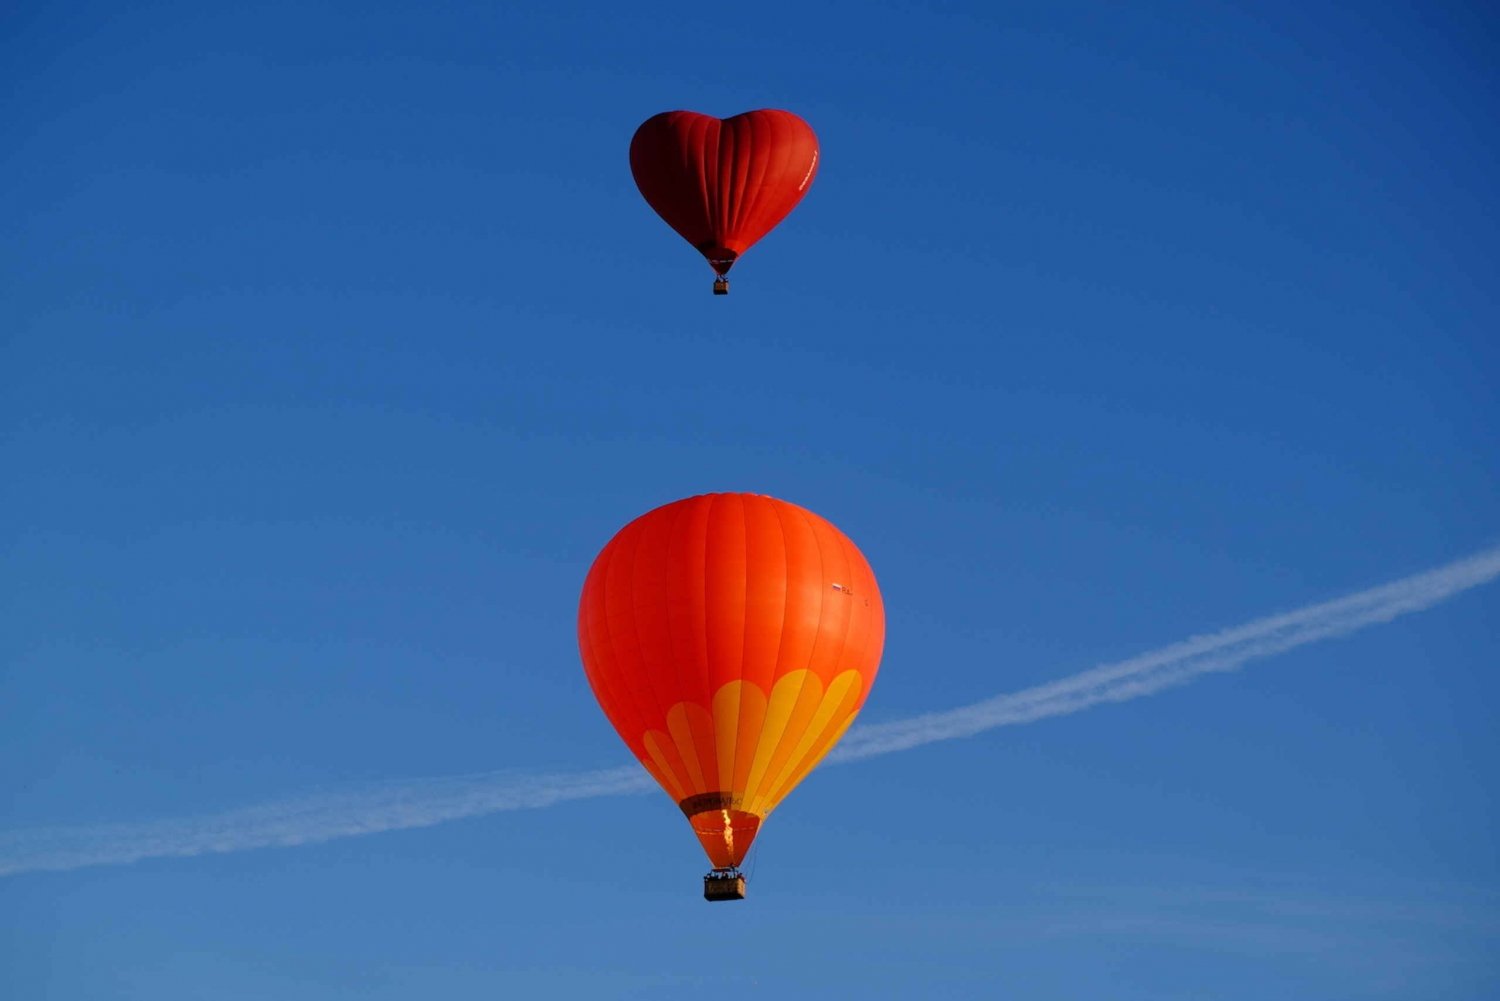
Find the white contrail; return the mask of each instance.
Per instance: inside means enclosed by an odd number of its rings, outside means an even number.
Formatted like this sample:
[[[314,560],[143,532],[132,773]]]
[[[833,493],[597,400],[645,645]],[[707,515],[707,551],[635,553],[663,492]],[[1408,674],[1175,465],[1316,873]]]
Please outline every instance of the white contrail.
[[[1011,694],[1002,695],[967,706],[852,730],[827,760],[852,761],[935,742],[970,736],[990,729],[1071,713],[1104,702],[1121,702],[1182,684],[1205,673],[1234,671],[1247,662],[1341,635],[1424,609],[1500,576],[1500,547],[1494,547],[1446,565],[1361,592],[1184,641],[1160,649]]]
[[[535,809],[571,800],[644,792],[656,785],[638,766],[560,774],[500,772],[390,783],[327,794],[311,794],[217,813],[145,822],[0,832],[0,876],[40,870],[63,870],[156,858],[189,856],[323,842],[339,838],[436,825],[447,821],[510,810]]]
[[[557,775],[504,772],[394,783],[332,794],[314,794],[219,813],[149,822],[0,832],[0,876],[21,873],[322,842],[338,838],[435,825],[447,821],[503,811],[540,808],[564,801],[643,792],[655,787],[643,771],[633,766]],[[1207,673],[1232,671],[1249,662],[1419,611],[1500,577],[1500,547],[1493,547],[1435,569],[1354,594],[1188,640],[1052,682],[951,710],[857,728],[849,733],[828,761],[848,762],[1081,710],[1103,702],[1119,702],[1151,694]]]

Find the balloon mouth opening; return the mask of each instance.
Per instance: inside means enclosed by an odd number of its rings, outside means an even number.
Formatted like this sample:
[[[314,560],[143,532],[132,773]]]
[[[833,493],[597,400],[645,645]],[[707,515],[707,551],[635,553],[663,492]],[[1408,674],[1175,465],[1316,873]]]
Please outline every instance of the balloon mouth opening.
[[[734,869],[740,865],[758,832],[762,819],[760,815],[727,805],[733,798],[723,794],[710,794],[706,796],[691,797],[680,804],[708,858],[716,869]],[[701,805],[693,802],[706,800],[715,795],[721,796],[725,805],[703,809]]]
[[[709,263],[719,277],[725,277],[739,256],[738,252],[720,245],[704,244],[697,247]]]

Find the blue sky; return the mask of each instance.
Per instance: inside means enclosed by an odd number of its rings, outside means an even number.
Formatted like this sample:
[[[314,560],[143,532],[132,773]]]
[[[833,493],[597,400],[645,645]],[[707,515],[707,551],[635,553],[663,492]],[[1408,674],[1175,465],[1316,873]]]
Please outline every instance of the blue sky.
[[[863,718],[874,725],[968,704],[1441,566],[1499,542],[1496,21],[1478,5],[1336,7],[1322,4],[783,5],[643,11],[624,5],[331,5],[27,5],[0,27],[6,143],[0,154],[0,545],[0,847],[54,828],[69,838],[457,776],[567,774],[630,764],[583,681],[572,626],[591,557],[620,525],[652,506],[708,489],[770,492],[827,515],[861,546],[880,578],[890,622],[886,659]],[[0,876],[0,965],[17,998],[248,998],[733,997],[1490,998],[1500,991],[1495,699],[1500,587],[1476,587],[1426,610],[1154,695],[818,771],[785,802],[759,840],[748,902],[709,908],[697,895],[703,858],[664,795],[590,798],[327,842]],[[760,106],[795,110],[820,134],[820,175],[801,207],[737,265],[728,299],[709,295],[710,270],[638,199],[625,157],[636,124],[672,107],[725,116]]]

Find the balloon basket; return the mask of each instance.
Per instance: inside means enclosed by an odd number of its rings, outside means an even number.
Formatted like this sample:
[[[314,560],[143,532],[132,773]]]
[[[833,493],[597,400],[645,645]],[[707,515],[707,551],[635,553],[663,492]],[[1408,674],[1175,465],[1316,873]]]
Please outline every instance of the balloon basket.
[[[723,870],[716,869],[704,876],[704,898],[708,901],[741,900],[745,898],[746,880],[742,873],[735,869]]]
[[[727,295],[729,292],[729,284],[727,279],[723,277],[715,278],[713,285],[713,295]]]

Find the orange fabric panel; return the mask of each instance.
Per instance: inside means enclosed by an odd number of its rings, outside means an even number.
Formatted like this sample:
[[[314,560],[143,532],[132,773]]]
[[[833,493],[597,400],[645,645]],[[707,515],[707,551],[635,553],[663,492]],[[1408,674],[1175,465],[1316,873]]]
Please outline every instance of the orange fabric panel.
[[[819,150],[816,136],[808,123],[788,111],[761,109],[722,119],[687,111],[664,112],[647,120],[637,129],[630,146],[631,170],[641,194],[662,219],[705,256],[720,274],[726,274],[736,259],[780,222],[803,199],[817,172]]]
[[[758,822],[821,760],[863,705],[878,668],[884,635],[883,608],[873,572],[855,545],[826,520],[796,505],[760,495],[711,493],[668,504],[631,522],[606,544],[585,579],[578,620],[579,647],[590,684],[607,717],[644,765],[690,816],[705,848],[716,859],[734,857],[738,824],[710,830],[714,817],[704,817],[705,802]]]

